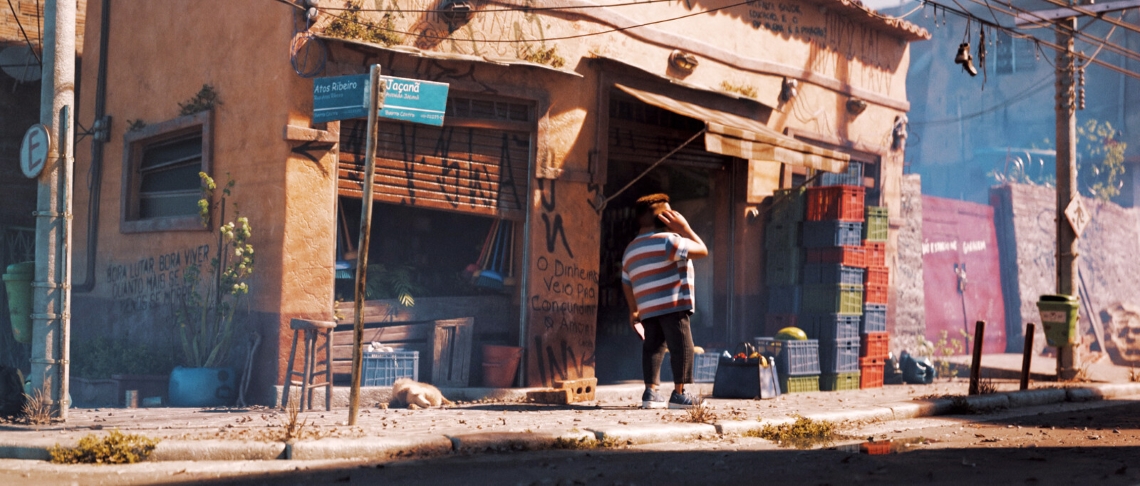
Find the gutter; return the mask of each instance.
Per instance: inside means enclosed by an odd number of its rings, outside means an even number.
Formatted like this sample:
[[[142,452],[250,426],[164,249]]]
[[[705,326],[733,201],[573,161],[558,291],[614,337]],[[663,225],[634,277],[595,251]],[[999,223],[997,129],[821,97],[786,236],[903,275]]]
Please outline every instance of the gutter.
[[[89,293],[94,289],[96,281],[96,262],[100,200],[105,141],[109,138],[111,118],[106,116],[106,97],[107,59],[111,0],[101,0],[99,52],[93,127],[95,132],[91,141],[92,152],[89,185],[89,193],[85,267],[85,278],[82,283],[73,287],[72,292]]]

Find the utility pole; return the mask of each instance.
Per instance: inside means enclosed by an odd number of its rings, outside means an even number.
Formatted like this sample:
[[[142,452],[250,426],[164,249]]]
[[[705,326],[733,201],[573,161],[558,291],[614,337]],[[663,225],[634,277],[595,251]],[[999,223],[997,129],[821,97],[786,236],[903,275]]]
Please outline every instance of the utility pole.
[[[1057,237],[1056,258],[1056,289],[1058,294],[1077,295],[1078,283],[1078,236],[1065,212],[1073,200],[1080,197],[1077,182],[1076,149],[1076,101],[1074,35],[1077,25],[1077,17],[1068,17],[1055,20],[1056,42],[1061,49],[1056,53],[1055,80],[1056,175],[1056,233]],[[1057,377],[1062,380],[1070,380],[1076,376],[1079,366],[1079,345],[1066,345],[1057,348]]]
[[[47,391],[53,417],[66,421],[68,410],[71,241],[71,187],[73,164],[73,135],[75,64],[76,0],[47,0],[44,5],[43,72],[51,78],[43,80],[41,91],[40,123],[47,127],[51,139],[46,168],[38,178],[37,209],[33,214],[36,218],[35,271],[32,322],[33,322],[30,383],[35,391]]]

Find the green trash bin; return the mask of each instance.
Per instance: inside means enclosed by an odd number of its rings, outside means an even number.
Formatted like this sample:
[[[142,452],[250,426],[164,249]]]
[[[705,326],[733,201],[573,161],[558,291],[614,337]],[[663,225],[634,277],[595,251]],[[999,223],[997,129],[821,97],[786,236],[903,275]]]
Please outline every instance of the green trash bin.
[[[13,333],[16,341],[22,343],[30,343],[32,339],[32,326],[31,317],[33,293],[32,284],[34,279],[35,261],[30,261],[9,265],[3,277],[8,299],[8,305]]]
[[[1065,295],[1041,295],[1037,303],[1044,331],[1048,345],[1057,347],[1074,345],[1078,344],[1079,333],[1077,329],[1079,302],[1077,296]]]

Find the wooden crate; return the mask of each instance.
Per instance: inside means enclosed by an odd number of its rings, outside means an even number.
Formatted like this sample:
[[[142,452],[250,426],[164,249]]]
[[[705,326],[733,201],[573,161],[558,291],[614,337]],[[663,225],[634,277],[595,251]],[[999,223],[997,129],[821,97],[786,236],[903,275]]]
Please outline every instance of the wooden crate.
[[[455,387],[467,387],[469,382],[473,331],[473,317],[396,324],[390,323],[366,323],[363,343],[378,342],[397,350],[420,351],[419,375],[422,380],[431,376],[430,382],[436,386]],[[353,336],[352,324],[342,324],[333,332],[333,365],[334,375],[351,375]]]

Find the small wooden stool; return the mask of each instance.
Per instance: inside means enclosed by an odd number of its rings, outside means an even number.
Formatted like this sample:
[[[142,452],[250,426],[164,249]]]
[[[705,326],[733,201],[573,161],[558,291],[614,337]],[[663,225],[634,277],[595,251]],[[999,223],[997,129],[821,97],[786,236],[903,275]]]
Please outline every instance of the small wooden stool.
[[[284,386],[282,401],[283,408],[287,407],[290,397],[290,386],[301,386],[301,395],[299,407],[299,411],[304,412],[308,401],[308,408],[312,409],[312,397],[313,387],[325,386],[325,402],[326,410],[331,410],[331,400],[333,389],[332,354],[332,330],[336,327],[336,323],[331,321],[321,321],[293,318],[290,325],[294,332],[289,360],[288,370]],[[294,371],[294,362],[297,349],[298,339],[303,333],[304,339],[303,360],[303,371]],[[318,361],[316,355],[316,345],[317,337],[322,334],[326,336],[323,360]],[[316,375],[323,372],[325,376],[325,382],[314,382]],[[295,375],[302,376],[302,381],[298,382],[293,380]],[[323,367],[323,370],[315,371],[316,367]]]

